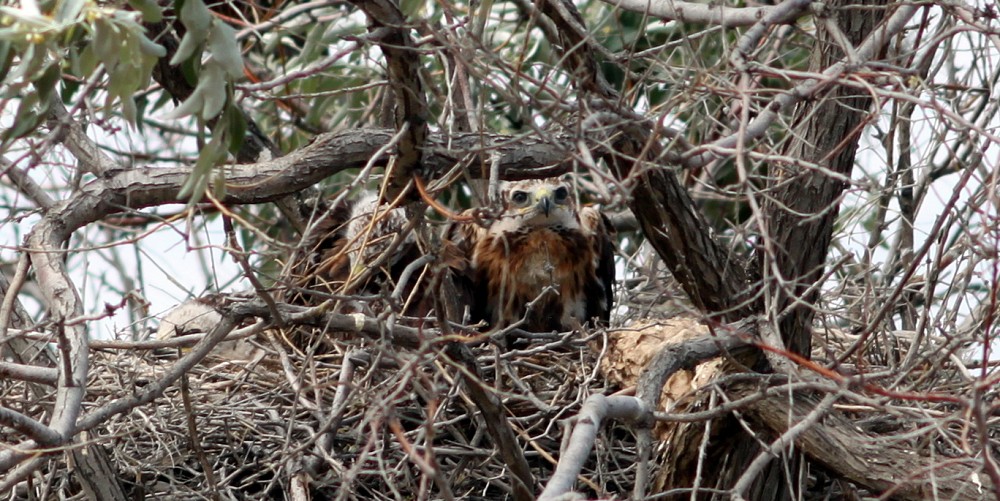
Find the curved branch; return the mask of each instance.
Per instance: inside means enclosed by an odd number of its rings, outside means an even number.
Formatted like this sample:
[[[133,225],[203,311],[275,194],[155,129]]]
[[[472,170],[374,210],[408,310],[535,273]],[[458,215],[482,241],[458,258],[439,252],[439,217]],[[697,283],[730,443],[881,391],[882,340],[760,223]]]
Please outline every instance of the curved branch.
[[[0,361],[0,377],[7,379],[14,379],[29,382],[50,385],[55,385],[58,380],[58,371],[52,368],[33,365],[15,363]]]
[[[58,211],[52,211],[33,229],[27,240],[28,253],[35,271],[36,278],[46,303],[48,313],[54,325],[57,350],[60,356],[57,364],[58,376],[55,402],[49,426],[65,441],[70,441],[73,435],[77,418],[81,412],[87,379],[89,363],[86,328],[81,324],[70,324],[66,320],[83,315],[83,304],[78,292],[69,275],[61,248],[74,228],[68,228],[58,216]]]
[[[42,423],[30,417],[11,409],[0,407],[0,423],[19,432],[32,438],[34,441],[43,446],[51,446],[59,444],[62,440],[61,435]]]
[[[389,155],[372,158],[393,136],[393,131],[386,129],[358,129],[320,136],[311,144],[283,157],[259,163],[233,165],[226,169],[226,193],[222,200],[226,204],[249,204],[270,202],[305,189],[334,174],[349,169],[362,168],[370,162],[384,167]],[[190,173],[190,168],[165,168],[148,167],[116,172],[87,184],[71,198],[55,207],[52,217],[71,231],[124,209],[137,209],[170,203],[186,203],[176,195]],[[555,176],[567,172],[571,165],[555,137],[550,141],[497,135],[465,134],[453,137],[435,136],[424,154],[424,164],[429,170],[444,171],[464,162],[488,162],[490,152],[498,156],[503,179]],[[477,169],[470,169],[470,175],[477,177],[484,174]]]
[[[607,396],[596,394],[590,396],[584,403],[576,417],[576,422],[567,446],[561,455],[555,470],[545,488],[538,498],[539,501],[558,499],[571,491],[581,470],[589,457],[602,423],[606,419],[641,421],[647,420],[651,415],[650,408],[639,398],[628,396]]]
[[[68,416],[76,417],[80,411],[79,404],[74,408],[70,405],[74,396],[69,388],[59,388],[57,395],[57,411],[62,398],[62,414],[53,416],[53,430],[59,433],[59,440],[47,446],[58,446],[70,443],[77,432],[89,429],[102,423],[112,416],[129,410],[149,402],[158,397],[170,386],[197,364],[229,333],[240,319],[237,315],[229,312],[222,312],[220,323],[189,352],[164,373],[163,377],[134,394],[114,400],[89,413],[78,421],[66,423]],[[41,444],[35,440],[29,440],[0,452],[0,472],[5,472],[24,459],[38,455],[36,450]],[[6,491],[32,471],[21,466],[15,474],[7,475],[0,484],[0,491]],[[68,364],[63,360],[60,367]],[[65,393],[71,395],[61,396]]]
[[[944,461],[939,457],[921,455],[897,442],[876,439],[860,431],[855,423],[836,412],[826,413],[820,420],[805,428],[797,428],[794,423],[814,410],[818,404],[809,397],[800,395],[790,400],[787,395],[773,395],[750,405],[744,412],[752,419],[781,434],[791,431],[797,448],[812,459],[845,478],[883,494],[884,498],[916,500],[931,499],[950,499],[973,500],[984,499],[993,486],[989,477],[978,473],[979,469],[967,459]],[[730,398],[737,400],[760,390],[749,385],[730,387]]]
[[[674,373],[686,369],[692,369],[702,362],[726,353],[735,354],[743,350],[753,349],[752,338],[756,334],[750,330],[755,328],[755,322],[748,320],[725,331],[730,331],[724,335],[707,335],[681,343],[668,345],[659,351],[643,370],[638,381],[636,392],[637,397],[642,399],[651,409],[658,410],[663,387]],[[716,329],[718,333],[724,329]]]
[[[754,24],[780,6],[746,7],[732,7],[715,3],[704,4],[677,0],[601,0],[618,8],[646,14],[668,20],[674,20],[687,23],[698,23],[730,27],[749,26]],[[790,13],[785,16],[778,22],[789,22],[797,17],[799,13]]]

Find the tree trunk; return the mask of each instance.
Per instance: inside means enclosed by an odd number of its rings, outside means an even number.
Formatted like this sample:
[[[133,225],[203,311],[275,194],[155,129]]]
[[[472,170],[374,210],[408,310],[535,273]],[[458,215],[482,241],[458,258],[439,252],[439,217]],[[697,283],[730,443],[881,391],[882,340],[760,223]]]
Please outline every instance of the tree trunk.
[[[777,301],[771,315],[780,315],[779,330],[787,350],[809,358],[811,347],[811,326],[819,291],[815,286],[824,273],[824,265],[839,210],[839,200],[848,183],[816,169],[784,163],[772,163],[768,167],[774,198],[768,198],[764,206],[765,217],[760,226],[762,234],[773,242],[772,255],[767,257],[768,250],[762,249],[763,262],[774,262],[781,277],[773,276],[771,267],[762,264],[761,271],[769,290],[777,291]],[[798,106],[793,115],[804,118],[793,129],[784,157],[804,160],[847,178],[851,176],[860,133],[870,114],[871,98],[867,91],[845,86],[833,86],[826,95]],[[831,17],[853,47],[859,46],[884,17],[884,10],[871,8],[886,5],[887,0],[864,0],[862,8],[849,8],[859,3],[846,0],[836,0],[827,4],[834,13]],[[810,72],[819,73],[844,58],[844,52],[828,29],[819,29],[817,35],[819,43],[810,63]]]
[[[758,227],[763,239],[758,253],[764,294],[775,298],[765,316],[778,316],[778,325],[786,350],[809,358],[811,347],[812,323],[819,290],[814,287],[824,274],[824,266],[838,211],[839,200],[847,184],[841,178],[805,165],[817,165],[844,178],[851,177],[859,135],[869,113],[871,100],[868,94],[855,88],[834,85],[825,93],[798,106],[791,115],[802,118],[793,128],[783,156],[803,160],[802,164],[774,163],[768,165],[769,191]],[[706,447],[704,423],[681,425],[675,429],[657,487],[661,489],[699,486],[724,491],[732,488],[755,458],[762,453],[760,443],[772,443],[777,437],[772,433],[760,432],[754,437],[733,417],[711,423]],[[799,454],[786,453],[771,461],[752,483],[744,497],[756,500],[789,500],[799,497],[808,467]],[[865,0],[863,8],[844,8],[858,3],[836,0],[828,5],[832,12],[830,19],[838,26],[852,46],[858,46],[884,16],[884,11],[870,8],[886,4],[885,0]],[[844,58],[844,52],[824,25],[825,19],[816,19],[819,44],[811,59],[810,72],[819,73]],[[764,423],[753,423],[754,430],[768,430]]]

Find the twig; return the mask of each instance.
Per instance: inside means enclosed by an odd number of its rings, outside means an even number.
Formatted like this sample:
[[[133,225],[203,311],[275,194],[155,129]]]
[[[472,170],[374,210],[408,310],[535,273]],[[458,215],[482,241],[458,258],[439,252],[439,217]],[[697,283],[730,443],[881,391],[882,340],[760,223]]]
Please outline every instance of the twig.
[[[5,174],[11,180],[21,193],[25,195],[41,209],[49,209],[56,203],[28,174],[17,167],[4,158],[0,158],[0,173]]]
[[[271,319],[278,328],[283,327],[284,321],[274,299],[257,277],[255,272],[250,265],[246,257],[246,253],[238,241],[236,237],[231,218],[223,211],[223,224],[229,243],[230,252],[233,258],[240,266],[244,273],[244,275],[250,282],[258,296],[263,300],[271,312]],[[208,191],[207,194],[214,204],[219,202]],[[219,210],[225,210],[221,205]]]
[[[3,295],[3,300],[0,306],[0,341],[6,338],[8,329],[14,314],[15,304],[21,286],[25,283],[29,266],[29,262],[27,253],[20,254],[14,276],[10,282],[5,284],[4,290],[0,290]]]
[[[182,402],[185,412],[188,435],[190,441],[190,445],[194,452],[197,459],[201,465],[204,474],[209,487],[209,493],[210,498],[216,501],[221,499],[218,487],[218,483],[215,477],[215,472],[203,449],[197,427],[195,410],[191,401],[190,392],[190,388],[188,382],[188,375],[185,373],[181,375],[180,382]]]
[[[534,481],[531,471],[523,452],[518,446],[516,436],[505,418],[502,405],[496,395],[482,385],[478,365],[467,346],[454,342],[447,345],[446,352],[463,370],[463,380],[472,400],[481,411],[491,438],[510,470],[515,501],[528,501],[534,499],[532,488]]]
[[[58,378],[58,371],[53,368],[22,364],[0,361],[0,377],[19,380],[29,382],[50,385],[56,385]]]
[[[838,393],[827,394],[815,409],[793,426],[789,428],[765,450],[761,451],[747,467],[732,489],[733,499],[743,501],[745,496],[751,485],[757,479],[760,472],[781,452],[788,448],[803,432],[814,425],[829,412],[833,405],[842,396]],[[789,419],[795,419],[791,415]]]
[[[716,25],[726,27],[748,26],[757,23],[763,17],[771,13],[779,5],[758,7],[733,7],[723,4],[708,4],[678,0],[601,0],[606,3],[624,9],[647,14],[660,18],[680,21],[686,23],[692,23]],[[790,16],[780,22],[790,21],[794,18]]]

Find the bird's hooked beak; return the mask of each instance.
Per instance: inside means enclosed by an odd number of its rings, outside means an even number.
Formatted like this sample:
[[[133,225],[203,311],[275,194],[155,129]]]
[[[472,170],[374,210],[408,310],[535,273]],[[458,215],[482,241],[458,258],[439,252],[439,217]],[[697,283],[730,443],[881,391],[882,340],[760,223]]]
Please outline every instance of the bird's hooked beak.
[[[535,207],[539,209],[548,217],[553,206],[554,194],[549,188],[539,188],[533,194],[535,205]]]

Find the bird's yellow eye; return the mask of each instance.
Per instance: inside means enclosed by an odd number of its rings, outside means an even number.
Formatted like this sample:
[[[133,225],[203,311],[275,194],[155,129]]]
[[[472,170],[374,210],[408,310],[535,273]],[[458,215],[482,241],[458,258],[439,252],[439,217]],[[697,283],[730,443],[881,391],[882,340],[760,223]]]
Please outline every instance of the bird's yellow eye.
[[[528,200],[528,193],[523,191],[514,191],[511,196],[511,200],[516,204],[521,205],[525,204]]]
[[[569,195],[569,190],[565,187],[561,186],[554,191],[554,197],[556,202],[562,202],[566,201]]]

